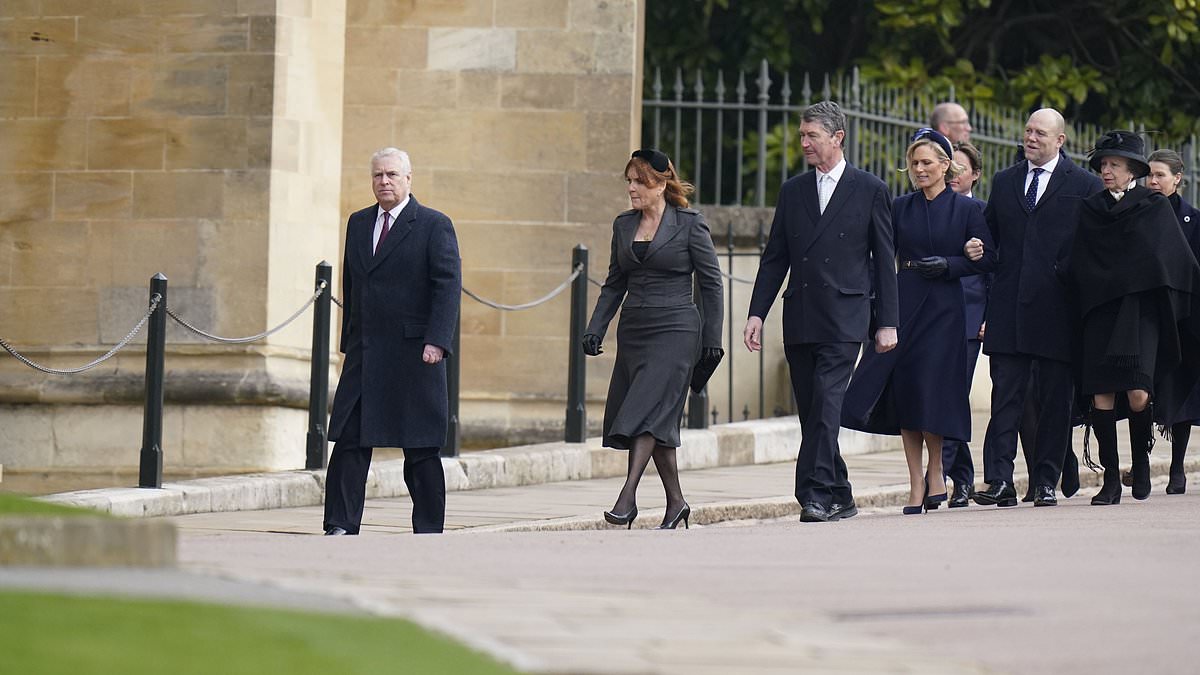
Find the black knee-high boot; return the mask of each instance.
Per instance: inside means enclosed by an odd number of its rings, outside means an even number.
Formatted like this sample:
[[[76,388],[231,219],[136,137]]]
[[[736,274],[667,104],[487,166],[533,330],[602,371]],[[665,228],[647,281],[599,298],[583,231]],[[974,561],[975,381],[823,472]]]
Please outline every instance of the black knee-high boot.
[[[1098,447],[1100,462],[1104,469],[1102,489],[1091,499],[1091,505],[1112,505],[1120,503],[1122,488],[1120,479],[1119,462],[1117,448],[1115,413],[1111,410],[1093,409],[1091,417],[1092,429]]]
[[[1131,467],[1132,495],[1136,500],[1144,500],[1149,496],[1151,488],[1150,481],[1149,455],[1153,444],[1153,423],[1150,406],[1139,412],[1131,412],[1128,420],[1132,457]]]
[[[1184,494],[1186,490],[1186,477],[1184,467],[1184,461],[1191,430],[1191,422],[1182,422],[1171,427],[1172,457],[1169,480],[1166,490],[1166,494]]]

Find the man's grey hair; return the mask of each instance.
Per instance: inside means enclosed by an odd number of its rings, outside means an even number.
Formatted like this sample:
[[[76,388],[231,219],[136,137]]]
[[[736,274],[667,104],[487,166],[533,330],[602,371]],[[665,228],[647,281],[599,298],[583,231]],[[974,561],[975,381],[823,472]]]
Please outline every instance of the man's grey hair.
[[[412,170],[411,162],[409,156],[406,152],[393,147],[385,147],[373,153],[370,163],[372,170],[377,162],[386,157],[395,157],[400,163],[402,171],[406,174],[411,174]]]
[[[802,122],[817,123],[831,135],[839,131],[846,131],[847,117],[838,104],[832,101],[823,101],[807,107],[802,114]]]

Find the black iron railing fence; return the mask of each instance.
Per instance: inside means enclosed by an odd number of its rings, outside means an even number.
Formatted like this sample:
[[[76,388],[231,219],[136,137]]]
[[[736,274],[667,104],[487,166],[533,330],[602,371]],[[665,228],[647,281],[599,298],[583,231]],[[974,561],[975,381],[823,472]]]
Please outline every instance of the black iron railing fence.
[[[846,74],[813,78],[806,74],[797,93],[786,72],[778,83],[771,79],[775,72],[764,59],[755,75],[741,71],[732,76],[733,86],[727,86],[725,72],[691,74],[689,81],[677,67],[669,91],[664,87],[662,67],[654,68],[643,103],[642,143],[670,151],[680,173],[697,187],[696,203],[714,205],[771,206],[780,183],[804,169],[797,131],[802,110],[815,101],[828,100],[838,101],[849,118],[846,143],[847,161],[882,178],[897,195],[909,190],[905,177],[899,170],[904,164],[904,153],[913,130],[928,125],[930,112],[938,102],[956,100],[955,91],[911,90],[862,79],[857,68]],[[983,177],[977,187],[977,196],[987,198],[991,174],[1013,163],[1029,111],[964,101],[972,127],[971,140],[983,154]],[[1175,138],[1146,129],[1145,125],[1129,119],[1125,127],[1143,135],[1147,150],[1167,148],[1179,151],[1187,168],[1183,197],[1194,203],[1200,193],[1200,149],[1195,136]],[[1094,125],[1069,124],[1065,149],[1070,158],[1081,163],[1104,130]],[[812,82],[821,81],[820,90],[814,90]]]

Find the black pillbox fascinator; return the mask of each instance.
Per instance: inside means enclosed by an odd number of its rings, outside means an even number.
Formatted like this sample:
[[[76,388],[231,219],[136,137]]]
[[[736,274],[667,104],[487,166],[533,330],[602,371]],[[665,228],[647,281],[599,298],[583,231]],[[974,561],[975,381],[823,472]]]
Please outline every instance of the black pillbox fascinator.
[[[945,153],[947,158],[953,159],[953,150],[950,141],[941,133],[929,127],[924,127],[916,131],[910,140],[910,144],[926,138],[930,139],[942,148]]]
[[[637,158],[645,160],[657,172],[664,173],[668,171],[669,167],[669,159],[667,155],[659,150],[650,148],[645,148],[634,151],[631,155],[631,158]]]

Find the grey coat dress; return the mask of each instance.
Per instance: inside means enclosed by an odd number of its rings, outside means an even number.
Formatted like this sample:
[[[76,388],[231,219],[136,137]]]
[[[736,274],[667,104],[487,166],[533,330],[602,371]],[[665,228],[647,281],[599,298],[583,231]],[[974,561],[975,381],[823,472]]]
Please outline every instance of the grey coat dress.
[[[586,332],[603,338],[619,307],[622,311],[617,332],[616,360],[606,402],[602,442],[609,447],[628,450],[633,437],[650,432],[660,446],[679,447],[679,427],[691,374],[702,347],[721,347],[723,283],[710,233],[702,215],[694,209],[667,206],[658,229],[642,258],[635,254],[633,244],[641,215],[636,209],[619,214],[613,224],[609,271]],[[693,273],[699,286],[701,313],[693,297]]]

